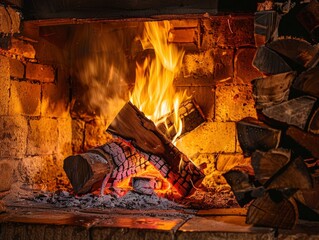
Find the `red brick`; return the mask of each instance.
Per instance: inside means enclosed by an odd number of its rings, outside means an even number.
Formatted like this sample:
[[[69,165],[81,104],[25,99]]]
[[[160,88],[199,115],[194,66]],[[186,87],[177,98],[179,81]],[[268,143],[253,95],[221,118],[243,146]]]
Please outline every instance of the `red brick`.
[[[10,189],[13,182],[13,170],[14,168],[12,163],[11,162],[13,161],[9,161],[1,160],[0,163],[0,174],[1,178],[0,185],[0,192],[11,190]]]
[[[42,116],[53,117],[65,117],[69,115],[69,109],[68,111],[69,103],[69,89],[68,74],[65,73],[67,72],[59,71],[57,76],[58,76],[56,83],[51,83],[43,84],[42,87],[42,97],[41,114]]]
[[[67,156],[72,154],[72,121],[71,117],[67,117],[69,118],[58,118],[58,153],[67,157]]]
[[[172,29],[169,31],[168,42],[173,43],[193,43],[198,42],[198,36],[197,29],[195,28],[180,28],[176,29]]]
[[[0,158],[20,158],[25,156],[28,128],[27,122],[25,118],[20,116],[10,117],[5,116],[0,118]]]
[[[24,77],[25,67],[23,63],[16,59],[10,59],[10,76],[13,78],[18,79],[22,79]]]
[[[209,19],[204,19],[202,23],[203,25],[203,30],[202,35],[203,35],[201,47],[203,49],[208,49],[212,47],[220,46],[225,47],[237,47],[249,45],[254,45],[254,19],[252,15],[242,16],[232,16],[222,16],[212,17]]]
[[[221,83],[216,86],[215,99],[215,120],[224,122],[227,121],[238,121],[245,117],[251,116],[256,118],[257,116],[254,100],[252,96],[252,85],[245,85],[225,84]]]
[[[56,119],[42,118],[38,120],[30,120],[29,127],[28,143],[27,150],[27,155],[35,155],[52,154],[57,152],[58,142],[57,143],[58,135],[58,122]]]
[[[85,134],[84,149],[85,151],[92,148],[105,144],[111,137],[108,133],[106,133],[107,124],[106,120],[100,119],[95,119],[85,125]]]
[[[36,54],[34,47],[29,43],[25,41],[20,40],[15,38],[12,38],[11,44],[12,42],[12,46],[8,51],[8,52],[14,55],[21,57],[33,59],[35,58],[35,52]]]
[[[26,78],[32,80],[37,80],[43,82],[50,83],[54,82],[55,78],[55,71],[52,66],[48,65],[39,64],[31,63],[27,63],[26,68]]]
[[[9,103],[9,113],[10,115],[19,114],[31,116],[40,116],[41,94],[41,88],[40,84],[36,84],[28,82],[25,82],[11,81],[11,95]]]
[[[0,115],[7,115],[8,113],[9,94],[10,84],[10,74],[9,59],[5,57],[0,55],[0,83],[1,87],[0,92]]]
[[[7,11],[10,17],[12,25],[11,23],[11,33],[20,33],[20,29],[21,19],[22,14],[11,7],[9,5],[7,8]]]
[[[249,166],[250,166],[250,158],[244,158],[243,154],[238,154],[219,154],[217,158],[217,160],[216,169],[219,171],[226,172],[233,168],[233,167],[246,165]]]
[[[0,8],[0,17],[1,15],[0,22],[0,33],[4,33],[7,34],[11,33],[12,25],[10,16],[8,12],[5,7],[1,5]]]
[[[236,53],[234,65],[235,65],[235,79],[236,83],[249,83],[254,79],[259,78],[263,76],[263,74],[254,67],[253,67],[252,63],[256,50],[255,48],[240,48]]]

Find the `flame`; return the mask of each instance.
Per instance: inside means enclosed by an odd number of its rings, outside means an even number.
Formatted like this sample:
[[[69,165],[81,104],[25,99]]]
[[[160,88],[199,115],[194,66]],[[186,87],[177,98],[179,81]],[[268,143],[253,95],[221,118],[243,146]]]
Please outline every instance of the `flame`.
[[[143,37],[139,39],[142,45],[143,49],[154,49],[155,54],[155,58],[147,57],[142,64],[137,64],[135,85],[130,97],[130,101],[136,106],[150,119],[157,125],[165,120],[164,116],[173,111],[174,111],[174,127],[177,133],[171,142],[175,142],[176,138],[182,133],[182,122],[179,116],[178,111],[180,103],[186,99],[186,92],[176,92],[173,83],[174,79],[180,70],[181,69],[184,51],[180,49],[178,49],[176,45],[168,43],[168,39],[170,27],[169,21],[163,21],[161,22],[145,22]]]

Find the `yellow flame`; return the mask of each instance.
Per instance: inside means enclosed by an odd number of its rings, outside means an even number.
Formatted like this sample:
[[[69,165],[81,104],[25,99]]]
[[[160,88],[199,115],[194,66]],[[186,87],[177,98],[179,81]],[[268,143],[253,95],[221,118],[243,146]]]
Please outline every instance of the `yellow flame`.
[[[186,93],[176,92],[173,83],[174,79],[181,68],[184,54],[183,50],[178,49],[176,45],[168,43],[168,39],[170,27],[169,21],[164,21],[160,22],[145,22],[144,29],[143,38],[140,39],[143,49],[154,49],[155,54],[155,58],[147,57],[142,65],[137,63],[136,74],[136,79],[134,89],[131,95],[130,101],[142,111],[146,116],[157,124],[159,124],[159,120],[164,121],[161,118],[174,110],[174,125],[176,133],[177,133],[173,140],[173,143],[181,133],[182,129],[182,123],[178,113],[179,106],[182,101],[186,99]]]

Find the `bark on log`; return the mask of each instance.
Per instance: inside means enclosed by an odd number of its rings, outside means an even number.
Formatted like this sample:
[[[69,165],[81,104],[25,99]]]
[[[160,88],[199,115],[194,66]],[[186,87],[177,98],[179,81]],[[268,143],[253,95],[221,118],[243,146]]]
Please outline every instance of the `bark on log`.
[[[280,103],[284,101],[288,100],[289,92],[292,82],[296,76],[296,72],[290,72],[286,73],[278,74],[263,78],[256,79],[252,81],[253,85],[253,96],[255,100],[256,106],[257,109],[261,109],[265,107],[269,107]]]
[[[319,135],[315,135],[310,133],[305,132],[293,126],[292,126],[287,129],[286,134],[289,137],[296,143],[311,153],[313,157],[318,158],[319,158]]]
[[[236,124],[237,133],[239,142],[245,156],[250,156],[252,152],[256,150],[267,151],[274,148],[277,148],[279,144],[281,133],[281,131],[270,127],[254,118],[249,117],[245,118],[238,122]]]
[[[257,49],[257,51],[253,60],[253,65],[260,71],[266,74],[276,74],[293,71],[292,70],[292,69],[288,64],[279,54],[267,47],[263,45]]]
[[[319,98],[319,66],[310,69],[302,73],[298,76],[293,84],[293,87],[298,90],[315,97],[318,98]]]
[[[307,121],[316,100],[315,98],[308,96],[303,96],[298,98],[297,98],[266,108],[263,109],[262,112],[267,117],[280,122],[281,123],[285,123],[289,125],[293,125],[298,127],[304,129]]]
[[[283,39],[279,39],[275,41],[266,44],[267,47],[278,53],[282,56],[284,56],[296,63],[306,68],[310,68],[316,66],[319,60],[319,50],[318,46],[314,46],[307,42],[307,41],[300,39],[292,39],[287,38]]]
[[[204,122],[205,122],[205,118],[201,110],[195,100],[191,99],[181,103],[180,108],[179,106],[178,114],[181,119],[183,126],[182,131],[180,136],[181,136],[186,133],[191,131],[197,127]],[[176,130],[173,125],[175,116],[174,112],[172,112],[166,116],[164,116],[162,122],[159,120],[161,122],[157,127],[168,139],[173,140],[176,134]]]
[[[192,194],[195,189],[194,188],[200,185],[204,177],[204,175],[200,169],[194,165],[194,163],[184,154],[175,147],[155,125],[152,121],[146,118],[144,114],[137,109],[132,103],[128,102],[121,110],[106,131],[116,136],[119,136],[131,142],[133,146],[137,148],[160,172],[178,191],[183,197]],[[167,171],[162,171],[162,168],[167,168]]]
[[[265,193],[262,197],[255,199],[249,207],[247,212],[246,223],[251,224],[258,226],[272,227],[290,229],[294,228],[298,220],[298,210],[297,205],[294,199],[292,198],[287,199],[280,191],[270,191]]]
[[[97,148],[90,150],[86,153],[68,157],[64,161],[64,169],[71,183],[75,193],[80,194],[86,193],[90,191],[96,190],[100,187],[110,186],[121,181],[125,178],[147,168],[148,162],[131,146],[126,141],[119,139],[115,139],[110,142]],[[103,186],[102,185],[103,180],[105,180]]]
[[[291,153],[289,150],[283,149],[273,149],[267,152],[258,151],[258,150],[253,153],[251,157],[251,163],[254,170],[256,180],[257,180],[263,185],[272,177],[283,167],[290,161]]]

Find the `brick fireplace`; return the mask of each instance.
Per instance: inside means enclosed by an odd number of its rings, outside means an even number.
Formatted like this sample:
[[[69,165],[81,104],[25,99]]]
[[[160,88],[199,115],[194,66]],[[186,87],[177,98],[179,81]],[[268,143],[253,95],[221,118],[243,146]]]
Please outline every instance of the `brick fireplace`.
[[[133,2],[128,1],[130,10],[112,4],[104,11],[94,8],[84,11],[89,5],[85,0],[73,6],[71,1],[66,1],[60,6],[55,3],[42,5],[41,1],[34,0],[32,4],[27,1],[6,1],[0,5],[0,111],[0,175],[5,180],[0,182],[0,196],[8,209],[0,209],[6,215],[0,220],[2,235],[6,240],[16,236],[37,236],[44,234],[50,239],[55,238],[51,230],[56,231],[59,239],[97,239],[114,234],[114,239],[129,237],[135,239],[151,239],[155,235],[164,239],[185,239],[197,236],[201,239],[212,237],[218,239],[255,239],[260,237],[270,239],[291,239],[298,234],[318,237],[318,233],[298,228],[297,233],[280,231],[273,228],[258,228],[245,224],[246,207],[240,209],[231,187],[227,182],[224,174],[235,167],[251,169],[250,159],[239,143],[236,124],[247,117],[258,118],[252,80],[266,77],[252,63],[260,43],[256,35],[255,1],[245,1],[241,7],[228,0],[220,4],[221,12],[216,1],[205,1],[201,7],[192,1],[173,6],[164,1],[162,10],[157,6],[143,6],[143,10],[136,8]],[[136,210],[104,208],[84,207],[79,211],[72,206],[63,212],[60,208],[68,206],[68,202],[85,200],[72,196],[73,190],[70,181],[63,168],[64,161],[69,156],[85,153],[108,142],[112,137],[106,130],[129,98],[135,84],[136,65],[143,62],[148,55],[155,56],[152,49],[143,49],[137,38],[142,35],[145,22],[169,22],[168,42],[185,51],[181,68],[173,82],[177,91],[184,91],[195,100],[203,114],[204,122],[177,140],[175,146],[198,166],[203,166],[204,179],[200,187],[206,192],[195,191],[194,195],[186,200],[167,194],[161,195],[180,204],[187,202],[187,209],[153,210],[147,209],[142,214]],[[43,207],[40,199],[47,199],[56,205]],[[37,203],[24,203],[25,199],[29,200],[35,194]],[[35,230],[28,230],[30,225],[36,225]],[[94,199],[94,194],[88,193],[89,198]]]

